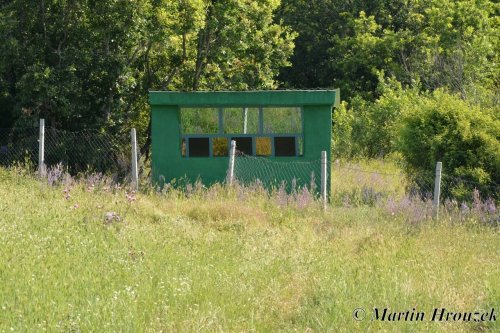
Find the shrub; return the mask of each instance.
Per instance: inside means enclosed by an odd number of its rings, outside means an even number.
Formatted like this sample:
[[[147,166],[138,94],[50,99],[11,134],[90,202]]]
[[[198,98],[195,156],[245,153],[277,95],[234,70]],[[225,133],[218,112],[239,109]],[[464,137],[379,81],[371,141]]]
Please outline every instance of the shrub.
[[[414,175],[433,170],[437,161],[443,161],[443,172],[448,178],[444,185],[444,191],[466,200],[472,193],[471,189],[476,187],[486,196],[498,197],[498,185],[500,181],[500,120],[494,116],[494,110],[470,104],[456,96],[441,90],[437,90],[431,94],[423,94],[411,104],[405,105],[404,116],[401,123],[397,148],[402,154],[408,167],[408,171]]]
[[[336,157],[347,158],[352,157],[354,154],[353,148],[352,131],[352,126],[354,118],[352,112],[348,109],[348,105],[346,102],[342,102],[339,106],[334,112],[333,117],[332,142],[332,156]]]
[[[412,88],[404,90],[400,83],[393,79],[382,80],[382,77],[378,88],[381,94],[379,98],[372,102],[366,100],[359,96],[355,96],[349,103],[342,103],[333,116],[334,120],[332,144],[334,156],[344,158],[360,157],[377,158],[384,157],[394,152],[398,124],[404,105],[411,104],[411,100],[417,95],[417,90]]]

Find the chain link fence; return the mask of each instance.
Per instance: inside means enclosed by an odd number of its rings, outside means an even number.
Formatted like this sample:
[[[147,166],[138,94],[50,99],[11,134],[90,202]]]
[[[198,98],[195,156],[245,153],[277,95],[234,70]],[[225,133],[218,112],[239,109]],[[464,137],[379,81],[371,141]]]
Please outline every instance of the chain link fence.
[[[129,135],[113,135],[103,132],[92,130],[86,130],[75,132],[65,131],[50,127],[45,127],[44,134],[44,164],[47,169],[60,165],[71,175],[98,173],[107,175],[117,182],[123,182],[130,181],[131,165],[131,140]],[[34,170],[39,170],[39,146],[40,130],[37,126],[30,128],[20,128],[0,129],[0,166],[7,167],[19,164]]]
[[[10,166],[16,163],[22,163],[31,165],[37,168],[38,160],[38,127],[31,127],[27,128],[0,128],[0,166]]]
[[[103,132],[91,130],[71,132],[48,127],[45,130],[45,165],[49,168],[57,166],[72,175],[85,174],[102,174],[111,177],[115,182],[126,183],[131,182],[132,164],[130,134],[113,135]],[[409,198],[417,198],[422,202],[432,203],[435,198],[436,176],[435,169],[417,173],[402,173],[396,170],[385,172],[377,171],[384,168],[372,168],[352,163],[341,163],[337,161],[331,164],[331,180],[330,203],[334,205],[350,206],[369,205],[391,202],[402,202]],[[307,161],[276,161],[261,157],[247,156],[239,152],[236,157],[234,170],[236,179],[242,186],[249,186],[256,182],[265,187],[280,188],[284,183],[287,189],[306,189],[311,193],[320,188],[321,172],[321,160]],[[463,210],[474,203],[498,215],[496,208],[500,200],[500,186],[492,183],[484,184],[450,175],[445,168],[441,174],[440,191],[440,205],[449,207],[453,206]],[[39,169],[39,127],[28,127],[26,128],[0,128],[0,166],[7,167],[21,164],[34,170]],[[147,174],[147,162],[138,155],[140,173]]]
[[[235,178],[240,184],[249,185],[256,182],[260,183],[265,187],[270,189],[274,188],[285,187],[286,190],[291,191],[298,189],[307,188],[312,194],[321,189],[321,159],[310,161],[284,161],[270,160],[270,158],[250,156],[238,151],[237,150],[235,158],[234,174]]]
[[[434,201],[436,186],[436,170],[414,173],[390,172],[381,172],[351,163],[342,163],[338,162],[332,163],[332,192],[331,201],[340,205],[360,205],[365,204],[372,205],[387,198],[398,199],[408,197],[417,198],[423,201]],[[500,200],[500,186],[495,184],[483,184],[447,174],[447,170],[443,169],[440,179],[440,202],[472,202],[478,198],[483,201],[491,201],[497,204]]]

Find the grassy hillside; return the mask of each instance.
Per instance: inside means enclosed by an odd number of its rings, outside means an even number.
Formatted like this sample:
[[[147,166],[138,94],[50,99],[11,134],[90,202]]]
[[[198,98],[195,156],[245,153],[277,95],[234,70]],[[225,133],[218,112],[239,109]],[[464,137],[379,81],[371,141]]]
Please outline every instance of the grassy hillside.
[[[327,332],[384,331],[479,332],[500,330],[500,323],[430,322],[434,307],[444,307],[451,311],[500,310],[500,234],[498,228],[483,223],[472,215],[466,218],[443,214],[440,222],[408,215],[426,208],[412,203],[407,211],[382,204],[371,206],[333,206],[325,212],[305,195],[292,198],[277,194],[270,198],[257,189],[194,188],[185,194],[176,191],[128,193],[94,177],[75,183],[68,179],[51,186],[19,170],[0,170],[0,331],[166,332],[179,331],[198,332],[215,331],[238,332]],[[373,307],[387,307],[394,311],[418,310],[426,313],[424,322],[383,322],[370,320]],[[355,308],[365,308],[368,317],[362,321],[354,321],[352,314]]]

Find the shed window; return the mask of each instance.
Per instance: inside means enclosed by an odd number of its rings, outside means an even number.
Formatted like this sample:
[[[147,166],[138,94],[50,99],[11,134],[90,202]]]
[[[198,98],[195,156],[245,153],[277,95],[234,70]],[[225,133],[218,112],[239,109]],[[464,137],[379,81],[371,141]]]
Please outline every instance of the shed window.
[[[256,155],[259,156],[271,156],[272,154],[272,145],[271,138],[269,137],[258,137],[254,140],[256,140]]]
[[[213,107],[184,107],[180,108],[181,155],[185,157],[211,157],[228,156],[230,140],[235,140],[238,151],[247,155],[268,156],[303,156],[303,120],[301,107],[250,107],[242,106],[238,107],[217,108]]]
[[[209,138],[190,138],[189,141],[189,156],[192,157],[209,157],[210,155]]]
[[[298,154],[299,156],[303,156],[304,152],[304,138],[302,136],[298,136],[297,139],[298,142],[297,143]]]
[[[212,139],[212,146],[213,156],[228,156],[228,138],[224,137],[216,137]]]
[[[183,108],[180,110],[181,130],[183,134],[213,134],[218,133],[219,122],[218,119],[218,108]]]
[[[264,133],[272,133],[287,134],[302,133],[302,125],[301,108],[297,107],[267,107],[263,109],[263,121]]]
[[[223,111],[223,130],[225,134],[257,134],[259,129],[259,108],[245,108],[225,108]]]
[[[274,140],[275,156],[296,156],[296,142],[295,137],[275,137]]]
[[[236,141],[236,151],[241,152],[246,155],[253,155],[253,142],[252,137],[233,137],[230,139]]]
[[[187,157],[186,146],[186,140],[187,139],[183,138],[181,140],[181,156],[185,157],[186,155]]]

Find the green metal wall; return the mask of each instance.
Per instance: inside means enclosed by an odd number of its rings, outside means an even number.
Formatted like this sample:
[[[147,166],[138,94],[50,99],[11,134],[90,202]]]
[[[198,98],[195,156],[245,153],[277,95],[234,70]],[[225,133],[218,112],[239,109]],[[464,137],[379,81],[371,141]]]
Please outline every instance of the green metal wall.
[[[330,161],[332,126],[332,108],[338,101],[338,90],[321,90],[319,91],[265,91],[229,92],[150,92],[150,102],[152,110],[152,173],[154,182],[162,183],[183,178],[190,181],[194,181],[200,178],[203,183],[207,185],[217,182],[225,182],[229,157],[181,157],[180,107],[254,107],[291,106],[298,106],[303,108],[303,117],[304,155],[297,157],[268,157],[275,161],[317,161],[320,157],[323,150],[327,151],[328,161]],[[330,175],[330,166],[328,162],[328,175]],[[330,188],[330,177],[328,177],[328,188]]]

